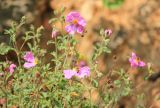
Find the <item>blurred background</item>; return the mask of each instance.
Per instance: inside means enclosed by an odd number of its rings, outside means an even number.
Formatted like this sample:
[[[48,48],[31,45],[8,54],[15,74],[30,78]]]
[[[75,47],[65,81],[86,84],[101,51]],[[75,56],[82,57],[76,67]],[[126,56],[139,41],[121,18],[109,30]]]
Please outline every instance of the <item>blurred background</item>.
[[[100,58],[99,63],[99,69],[105,73],[109,72],[110,70],[115,69],[124,68],[126,72],[130,73],[136,85],[143,81],[143,77],[144,77],[147,70],[139,70],[130,68],[130,63],[129,65],[128,59],[132,52],[136,52],[146,63],[151,63],[154,71],[154,75],[150,79],[150,80],[143,85],[143,93],[148,96],[142,101],[148,106],[154,105],[150,108],[160,108],[160,101],[156,100],[155,97],[160,94],[160,0],[0,0],[0,42],[9,42],[9,38],[4,35],[4,30],[10,26],[12,21],[19,21],[23,15],[27,17],[27,22],[26,29],[31,24],[37,27],[43,25],[45,29],[42,39],[41,46],[47,49],[52,49],[52,47],[47,47],[46,42],[51,38],[51,34],[52,28],[48,23],[49,19],[54,17],[53,12],[55,10],[60,10],[61,6],[66,8],[65,14],[71,11],[78,11],[83,16],[87,23],[87,27],[86,28],[87,32],[83,39],[80,39],[81,44],[77,48],[79,51],[88,57],[90,56],[93,50],[93,45],[98,39],[99,32],[99,28],[108,28],[112,29],[113,33],[111,39],[110,47],[112,50],[112,54],[105,54]],[[134,104],[136,101],[136,99],[132,97],[124,97],[120,102],[120,108],[134,108]],[[22,42],[19,37],[22,37],[21,30],[17,38],[20,46]],[[7,55],[9,59],[13,59],[15,54],[11,52]],[[99,82],[103,84],[106,81],[105,76]],[[95,95],[93,100],[98,101],[97,97]],[[0,57],[1,60],[5,58]],[[60,26],[58,23],[56,26]],[[25,47],[24,50],[28,50]]]

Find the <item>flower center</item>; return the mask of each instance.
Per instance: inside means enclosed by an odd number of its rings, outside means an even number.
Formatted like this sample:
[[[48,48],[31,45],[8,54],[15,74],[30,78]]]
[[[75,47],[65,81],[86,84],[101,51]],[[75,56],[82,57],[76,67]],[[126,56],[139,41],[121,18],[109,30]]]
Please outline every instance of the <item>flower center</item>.
[[[37,64],[38,62],[38,60],[36,58],[34,61],[34,64]]]
[[[76,25],[77,23],[78,25],[78,20],[76,19],[75,19],[71,22]]]
[[[135,60],[136,63],[138,64],[140,62],[140,58],[137,57]]]

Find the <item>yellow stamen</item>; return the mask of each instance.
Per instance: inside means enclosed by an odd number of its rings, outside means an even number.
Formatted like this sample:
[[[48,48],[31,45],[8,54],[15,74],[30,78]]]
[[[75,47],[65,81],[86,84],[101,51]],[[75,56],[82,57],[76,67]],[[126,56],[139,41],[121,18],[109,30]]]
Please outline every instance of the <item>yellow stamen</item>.
[[[37,64],[38,62],[38,60],[36,58],[34,61],[34,64]]]
[[[78,21],[79,20],[75,19],[71,22],[74,24],[78,24]]]
[[[136,63],[139,63],[140,62],[140,58],[137,57],[135,60]]]

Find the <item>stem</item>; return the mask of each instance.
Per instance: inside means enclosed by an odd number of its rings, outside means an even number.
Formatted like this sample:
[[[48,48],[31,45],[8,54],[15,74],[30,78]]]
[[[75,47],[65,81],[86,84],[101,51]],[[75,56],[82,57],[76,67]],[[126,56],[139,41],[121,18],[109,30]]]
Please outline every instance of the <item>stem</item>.
[[[21,68],[21,64],[19,54],[18,48],[16,42],[12,45],[14,45],[15,51],[18,59],[18,63]]]
[[[64,25],[62,20],[61,24],[62,36],[63,34],[63,25]]]
[[[55,48],[56,52],[55,63],[55,72],[57,72],[57,64],[58,58],[57,60],[58,56],[57,58],[58,54],[57,45],[57,38],[55,36]]]
[[[4,91],[6,99],[6,105],[5,103],[6,107],[7,108],[8,107],[8,103],[7,100],[8,102],[8,97],[7,93]],[[7,82],[6,76],[4,79],[4,86],[6,91],[7,91],[7,86],[6,88]]]
[[[91,86],[89,90],[90,96],[90,107],[92,108],[92,90]],[[90,80],[91,78],[90,85],[92,84],[92,78],[90,74]]]
[[[63,68],[66,63],[69,51],[66,50],[70,49],[69,36],[67,38],[67,43],[69,43],[69,48],[66,49],[64,53],[68,53],[65,55],[64,63],[63,64]]]
[[[18,51],[16,52],[17,56],[19,65],[21,67],[20,57],[19,56],[19,52]]]
[[[90,95],[90,108],[92,108],[92,96],[91,92],[92,94],[92,90],[91,87],[89,91]]]
[[[35,105],[36,107],[34,108],[37,108],[39,101],[38,95],[39,93],[39,88],[37,83],[36,86],[37,84],[36,89],[37,87],[36,94],[36,101]]]
[[[21,51],[26,42],[26,39],[21,46],[20,48],[20,52]]]
[[[115,102],[115,100],[113,100],[113,102],[111,104],[111,108],[114,108]]]

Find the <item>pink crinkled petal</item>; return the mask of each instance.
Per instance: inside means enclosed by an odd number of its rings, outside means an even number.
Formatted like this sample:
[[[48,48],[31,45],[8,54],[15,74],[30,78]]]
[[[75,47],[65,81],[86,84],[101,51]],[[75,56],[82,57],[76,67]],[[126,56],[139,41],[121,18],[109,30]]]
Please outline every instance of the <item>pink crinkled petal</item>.
[[[142,61],[140,61],[139,64],[140,67],[144,67],[146,64]]]
[[[138,57],[136,55],[133,51],[132,53],[132,57],[133,59]]]
[[[79,72],[75,75],[80,78],[84,78],[86,76],[87,78],[90,74],[90,68],[87,66],[83,66],[85,67],[80,68]]]
[[[23,66],[28,69],[33,67],[37,64],[26,62]]]
[[[73,11],[69,13],[66,17],[66,22],[70,22],[70,23],[75,19],[79,17],[81,15],[77,12]]]
[[[84,27],[85,25],[86,27],[86,21],[81,17],[78,22],[78,24]]]
[[[9,67],[9,71],[12,75],[14,71],[14,68],[16,68],[16,65],[15,64],[11,64]]]
[[[26,54],[24,56],[24,60],[28,62],[34,62],[34,56],[32,52],[26,52]]]
[[[68,33],[73,35],[74,33],[75,35],[76,27],[76,26],[72,24],[71,25],[67,25],[65,28]]]
[[[83,27],[79,25],[77,28],[77,32],[81,34],[84,32],[84,27]]]
[[[64,70],[63,72],[66,79],[71,79],[76,73],[76,71],[72,70]]]

